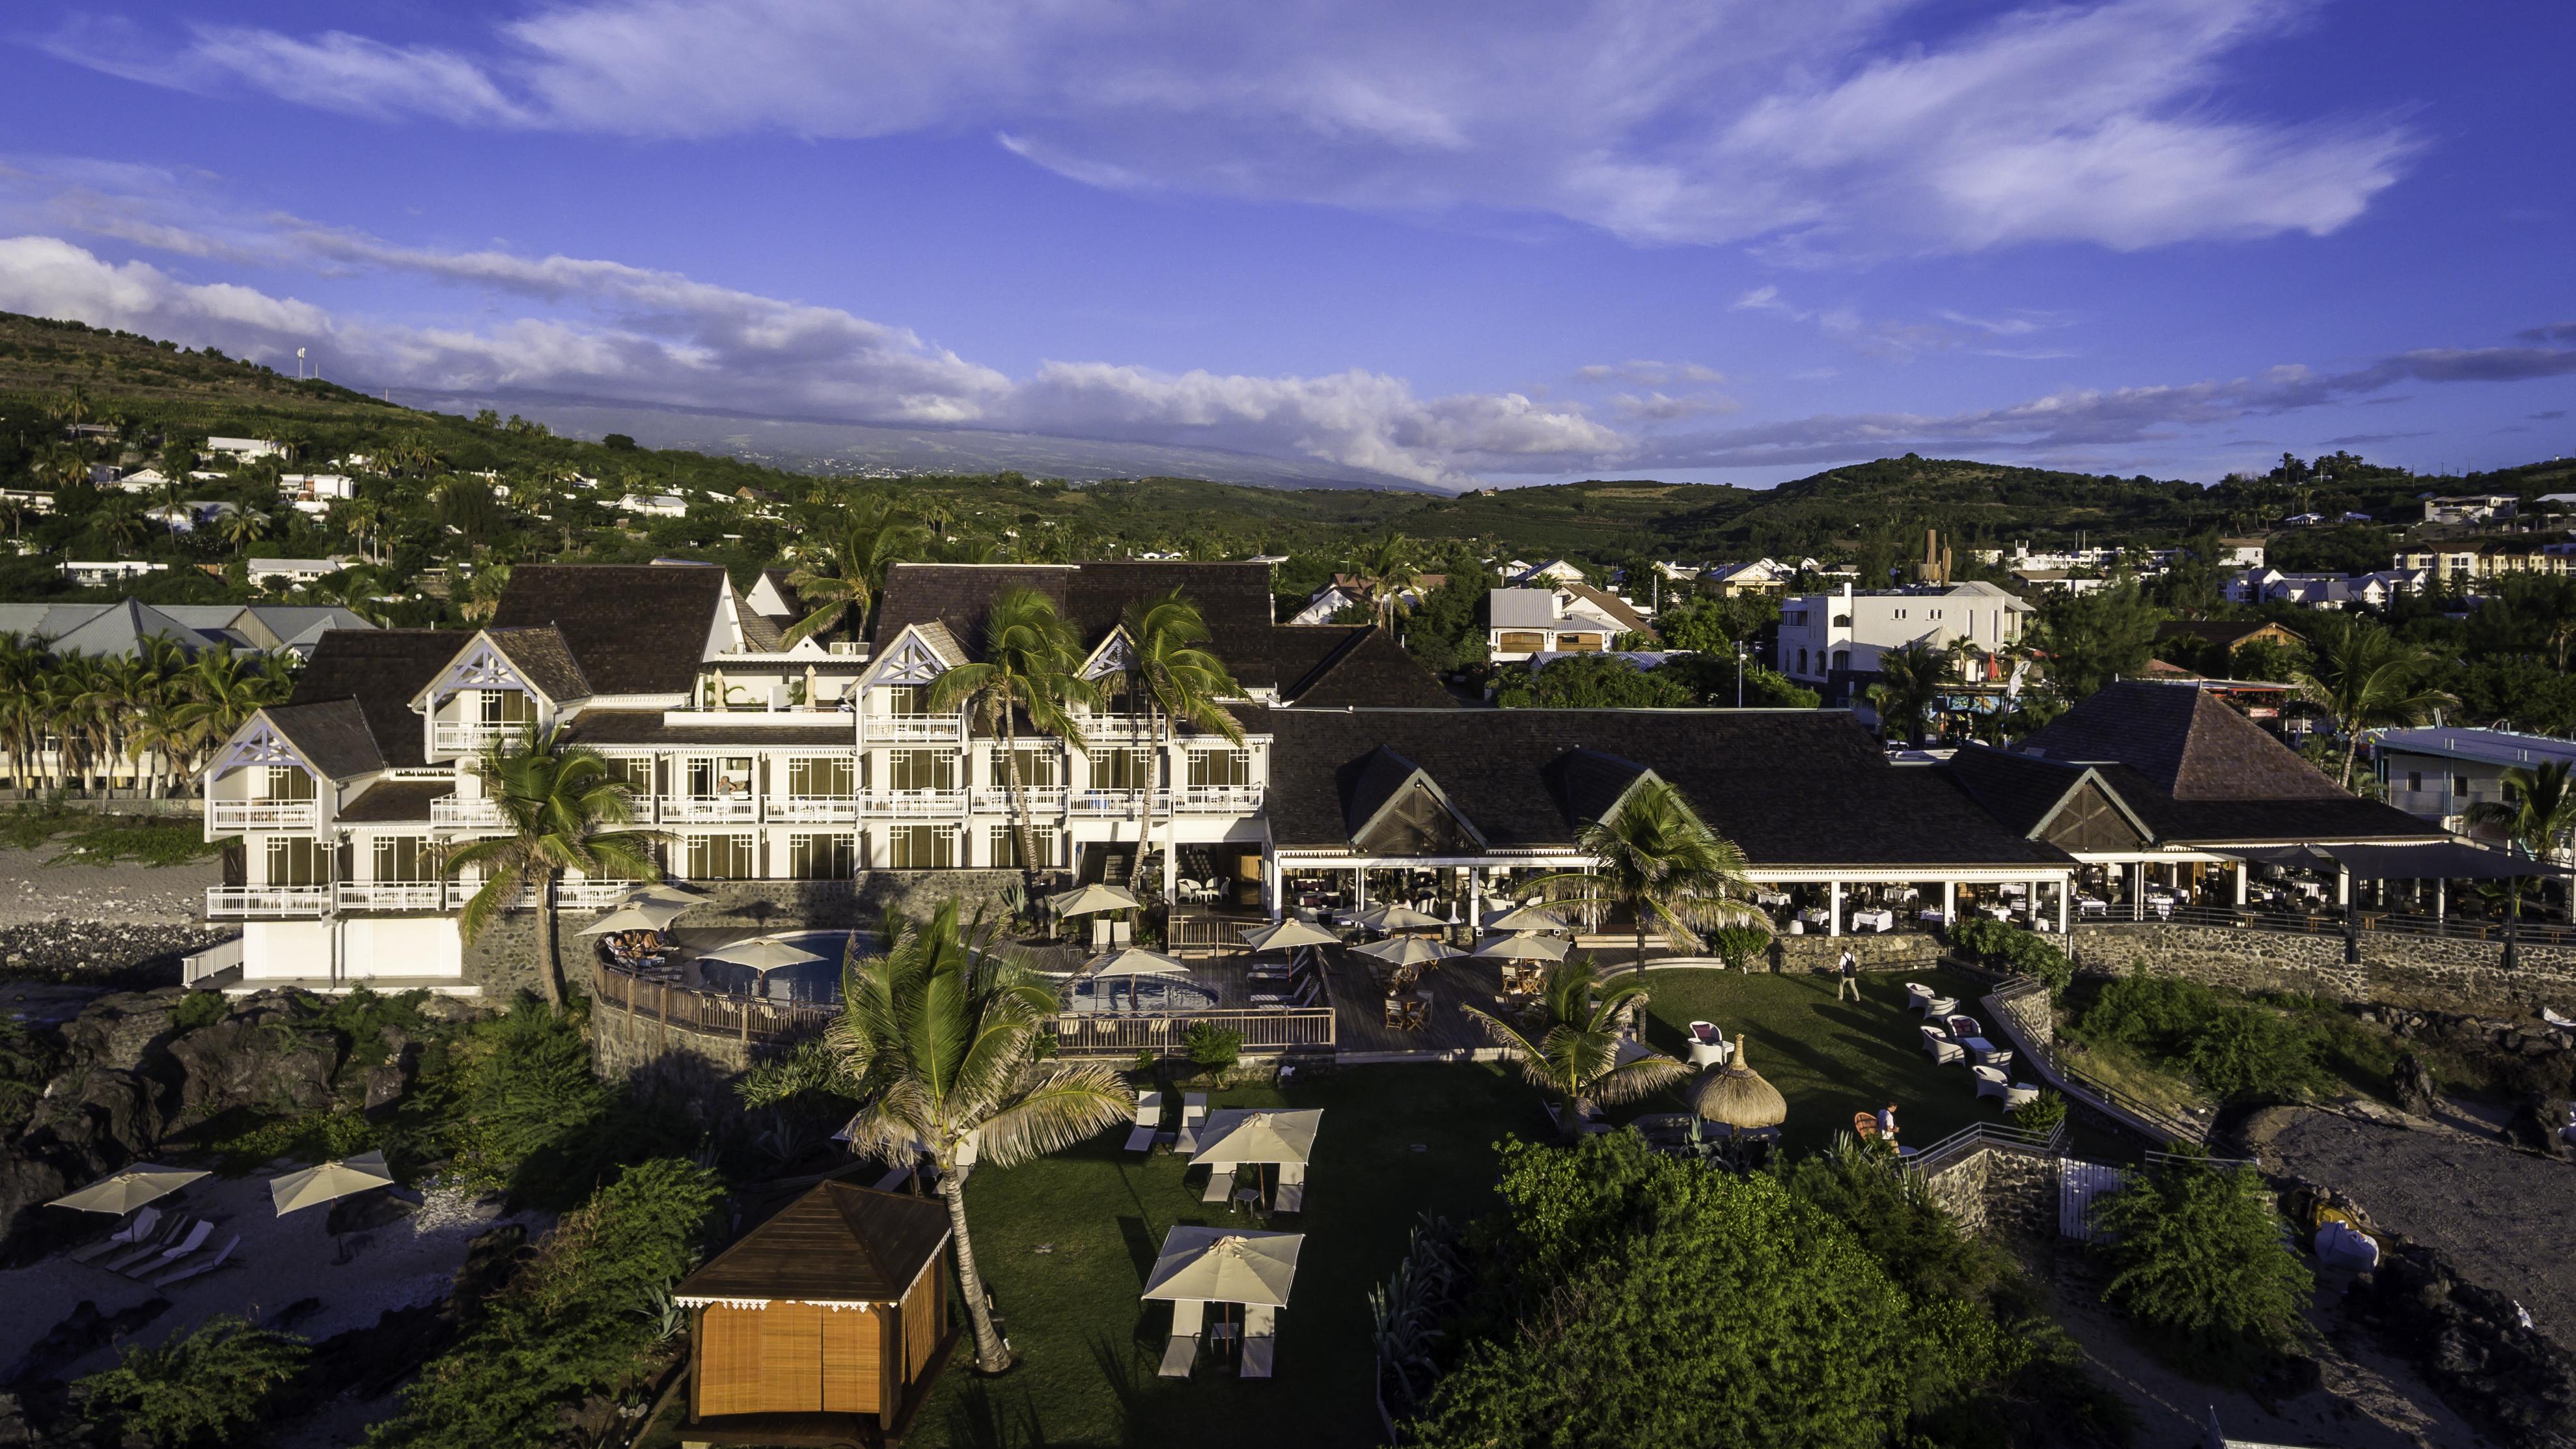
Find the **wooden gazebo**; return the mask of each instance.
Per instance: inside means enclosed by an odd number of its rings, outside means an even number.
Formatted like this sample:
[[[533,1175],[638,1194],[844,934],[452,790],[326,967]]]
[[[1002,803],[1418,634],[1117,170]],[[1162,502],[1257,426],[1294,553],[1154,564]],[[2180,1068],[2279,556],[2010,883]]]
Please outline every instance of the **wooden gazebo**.
[[[790,1204],[679,1284],[674,1298],[694,1312],[688,1442],[773,1444],[878,1444],[895,1442],[909,1424],[953,1345],[944,1265],[950,1234],[949,1214],[938,1200],[869,1190],[835,1182],[822,1184]]]

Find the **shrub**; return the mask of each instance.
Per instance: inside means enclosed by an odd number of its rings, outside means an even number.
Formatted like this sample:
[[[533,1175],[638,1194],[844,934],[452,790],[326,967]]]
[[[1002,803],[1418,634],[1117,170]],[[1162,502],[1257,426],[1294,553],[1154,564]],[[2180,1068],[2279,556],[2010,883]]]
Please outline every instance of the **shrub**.
[[[2304,1096],[2321,1082],[2318,1036],[2305,1025],[2256,1007],[2235,1007],[2221,1011],[2201,1025],[2189,1045],[2184,1061],[2203,1087],[2224,1099],[2294,1099]]]
[[[2052,1132],[2066,1119],[2068,1108],[2065,1098],[2054,1089],[2042,1089],[2037,1095],[2013,1110],[2012,1115],[2016,1127],[2043,1134]]]
[[[89,1416],[110,1419],[123,1433],[140,1436],[155,1446],[219,1445],[235,1443],[240,1432],[258,1423],[278,1390],[299,1374],[310,1354],[309,1346],[300,1338],[260,1329],[236,1315],[215,1315],[188,1334],[151,1349],[127,1346],[115,1367],[78,1379],[73,1388]]]
[[[1709,932],[1706,939],[1710,948],[1730,969],[1743,970],[1756,953],[1768,950],[1770,934],[1755,926],[1724,926]]]
[[[59,1063],[60,1054],[51,1035],[31,1031],[14,1019],[0,1016],[0,1136],[16,1126],[41,1097],[43,1087]]]
[[[2284,1243],[2284,1227],[2251,1167],[2220,1165],[2184,1157],[2148,1169],[2096,1207],[2096,1223],[2106,1234],[2093,1248],[2113,1271],[2104,1291],[2105,1302],[2196,1357],[2221,1364],[2249,1349],[2269,1349],[2284,1343],[2315,1287],[2311,1275]]]
[[[1955,922],[1948,931],[1953,945],[1987,964],[2040,980],[2054,997],[2061,994],[2074,977],[2073,963],[2059,948],[2036,932],[1981,917],[1972,917]]]
[[[1223,1070],[1232,1068],[1239,1060],[1242,1037],[1240,1032],[1220,1027],[1211,1022],[1202,1021],[1193,1024],[1186,1035],[1185,1044],[1187,1055],[1195,1065],[1208,1070]]]
[[[173,1010],[171,1022],[174,1031],[184,1034],[220,1021],[227,1014],[228,1002],[223,992],[210,990],[194,992],[184,997]]]

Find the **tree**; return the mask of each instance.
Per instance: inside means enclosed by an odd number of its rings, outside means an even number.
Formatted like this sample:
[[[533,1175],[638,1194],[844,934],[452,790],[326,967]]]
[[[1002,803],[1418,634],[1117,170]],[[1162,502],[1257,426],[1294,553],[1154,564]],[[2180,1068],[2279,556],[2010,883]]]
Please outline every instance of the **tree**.
[[[1079,752],[1090,748],[1067,706],[1096,703],[1100,691],[1080,674],[1079,639],[1072,624],[1061,616],[1050,598],[1031,589],[1014,587],[997,594],[986,616],[984,658],[949,669],[932,684],[928,704],[935,713],[968,706],[1002,744],[1013,825],[1024,874],[1041,868],[1034,850],[1016,736],[1017,717],[1024,712],[1038,732],[1063,738]]]
[[[1649,671],[1625,659],[1602,654],[1556,658],[1537,670],[1514,670],[1498,683],[1495,702],[1502,708],[1684,708],[1696,702],[1673,662]]]
[[[1769,917],[1746,902],[1753,889],[1741,849],[1708,829],[1672,784],[1651,776],[1640,779],[1605,818],[1584,822],[1577,834],[1579,847],[1593,862],[1586,871],[1549,877],[1540,882],[1540,889],[1586,907],[1621,907],[1632,912],[1638,963],[1644,962],[1649,921],[1688,944],[1697,944],[1700,924],[1767,927]]]
[[[1964,638],[1944,650],[1919,639],[1881,652],[1878,682],[1869,687],[1868,698],[1880,717],[1882,739],[1892,732],[1911,742],[1922,739],[1924,713],[1937,702],[1943,684],[1955,674],[1956,663]]]
[[[604,879],[654,879],[660,874],[649,853],[660,832],[626,830],[633,818],[632,787],[593,750],[563,742],[559,727],[492,744],[472,766],[503,821],[507,835],[473,841],[448,853],[443,869],[450,877],[469,867],[483,867],[487,878],[459,914],[463,939],[472,943],[524,894],[534,897],[543,962],[542,983],[549,1005],[561,1007],[567,995],[558,934],[554,884],[569,870]]]
[[[2070,591],[2051,593],[2043,600],[2026,642],[2046,658],[2049,683],[2070,703],[2081,701],[2119,676],[2136,673],[2150,658],[2161,613],[2148,601],[2134,580],[2124,577],[2103,588],[2080,594]]]
[[[251,508],[236,508],[220,520],[219,527],[223,539],[232,545],[237,554],[246,551],[247,546],[265,538],[270,521],[267,514]]]
[[[191,745],[190,754],[202,753],[225,741],[260,708],[286,700],[293,685],[284,663],[273,656],[237,653],[227,645],[199,651],[177,683],[188,701],[177,709],[175,720]]]
[[[1241,747],[1246,733],[1221,700],[1245,698],[1246,692],[1207,643],[1213,636],[1197,606],[1178,588],[1159,599],[1130,603],[1120,621],[1131,648],[1126,673],[1129,688],[1145,703],[1157,761],[1167,761],[1172,734],[1181,723]],[[1170,863],[1178,842],[1167,839],[1165,860]],[[1146,816],[1150,830],[1154,807],[1149,793]],[[1141,874],[1145,852],[1138,851],[1134,869]],[[1166,814],[1176,820],[1177,808]]]
[[[1379,626],[1392,632],[1395,620],[1411,610],[1405,594],[1413,588],[1418,569],[1418,552],[1413,540],[1391,529],[1356,548],[1351,562]]]
[[[921,546],[922,532],[918,522],[898,511],[891,498],[875,497],[848,509],[837,518],[838,528],[823,540],[820,559],[801,564],[788,581],[812,611],[784,633],[782,647],[836,628],[849,614],[852,627],[864,629],[866,616],[894,561]]]
[[[2170,1159],[2135,1174],[2125,1188],[2095,1206],[2096,1251],[2113,1272],[2103,1291],[2106,1303],[2191,1350],[2218,1360],[2285,1343],[2314,1288],[2312,1276],[2284,1244],[2283,1226],[2252,1166],[2224,1166],[2186,1155]]]
[[[2452,696],[2424,682],[2438,662],[2431,651],[2405,642],[2373,620],[2349,618],[2320,629],[2314,644],[2315,666],[2298,673],[2292,681],[2302,701],[2329,716],[2346,741],[2339,782],[2349,790],[2363,733],[2372,728],[2421,723],[2436,708],[2456,702]]]
[[[1570,1142],[1579,1130],[1578,1102],[1620,1103],[1678,1083],[1691,1075],[1688,1067],[1670,1056],[1647,1054],[1622,1064],[1620,1057],[1632,1023],[1650,994],[1641,974],[1604,983],[1588,958],[1573,958],[1547,967],[1540,997],[1541,1021],[1536,1037],[1476,1006],[1462,1006],[1530,1082],[1555,1098],[1561,1131]]]
[[[1069,1146],[1133,1116],[1134,1094],[1107,1064],[1040,1063],[1039,1053],[1058,1007],[1054,990],[1013,952],[997,947],[981,923],[961,929],[956,902],[948,899],[927,922],[895,922],[886,952],[847,965],[843,1014],[826,1037],[840,1065],[835,1089],[866,1104],[847,1126],[852,1152],[893,1159],[921,1152],[934,1164],[950,1216],[961,1289],[973,1326],[979,1370],[999,1373],[1014,1361],[994,1328],[974,1256],[966,1210],[966,1184],[978,1164],[1000,1169]]]
[[[507,563],[493,563],[476,570],[469,579],[459,604],[459,611],[467,621],[480,625],[489,623],[497,613],[500,600],[508,585],[511,574],[511,565]]]
[[[2507,768],[2500,777],[2502,800],[2473,802],[2467,812],[2470,823],[2502,827],[2510,844],[2546,865],[2576,832],[2576,792],[2569,789],[2570,766],[2565,762],[2547,762],[2532,766]],[[2518,936],[2523,876],[2509,879],[2506,970],[2518,966]],[[2571,921],[2576,921],[2576,886],[2571,886],[2568,906]]]
[[[157,1446],[224,1444],[260,1421],[277,1392],[295,1378],[311,1355],[309,1345],[299,1337],[258,1328],[237,1315],[217,1314],[190,1332],[152,1348],[125,1347],[116,1366],[81,1378],[73,1387],[88,1415],[105,1419]]]

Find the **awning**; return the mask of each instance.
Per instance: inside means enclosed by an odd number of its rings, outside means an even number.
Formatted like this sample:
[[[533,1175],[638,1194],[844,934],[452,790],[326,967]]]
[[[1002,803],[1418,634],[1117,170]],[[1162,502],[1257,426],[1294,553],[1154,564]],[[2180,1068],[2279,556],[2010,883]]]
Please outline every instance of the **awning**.
[[[2265,865],[2321,871],[2347,870],[2355,879],[2495,879],[2553,875],[2559,872],[2545,863],[2516,857],[2497,851],[2446,841],[2412,845],[2343,845],[2210,849],[2208,853]]]
[[[2304,846],[2229,848],[2206,847],[2207,853],[2231,858],[2254,864],[2301,870],[2332,870],[2336,868],[2333,860],[2325,858],[2317,851]]]

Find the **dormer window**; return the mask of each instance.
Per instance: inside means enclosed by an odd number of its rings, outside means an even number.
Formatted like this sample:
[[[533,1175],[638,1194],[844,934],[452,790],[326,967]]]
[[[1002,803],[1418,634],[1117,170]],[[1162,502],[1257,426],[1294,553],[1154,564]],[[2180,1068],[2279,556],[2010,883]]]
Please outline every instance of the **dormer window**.
[[[477,692],[477,719],[485,728],[515,732],[534,723],[536,716],[535,703],[532,697],[523,691],[508,689],[485,689]]]
[[[925,685],[898,685],[887,687],[884,691],[889,713],[898,716],[917,716],[929,713],[930,687]]]

